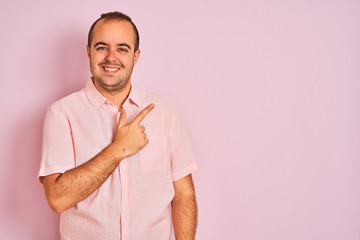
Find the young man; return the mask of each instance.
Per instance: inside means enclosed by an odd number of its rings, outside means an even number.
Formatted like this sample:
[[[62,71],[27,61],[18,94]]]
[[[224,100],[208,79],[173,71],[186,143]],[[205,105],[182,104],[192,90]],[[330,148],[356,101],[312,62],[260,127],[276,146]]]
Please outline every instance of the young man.
[[[48,108],[44,124],[43,149],[39,177],[44,186],[46,197],[51,208],[56,212],[61,214],[60,231],[61,239],[78,239],[169,240],[172,220],[176,239],[194,239],[197,222],[197,207],[191,174],[197,168],[187,134],[176,111],[171,105],[159,97],[145,92],[133,86],[131,80],[132,71],[140,56],[138,31],[135,25],[129,17],[119,12],[105,13],[93,24],[89,32],[87,50],[92,76],[85,88],[56,102]]]

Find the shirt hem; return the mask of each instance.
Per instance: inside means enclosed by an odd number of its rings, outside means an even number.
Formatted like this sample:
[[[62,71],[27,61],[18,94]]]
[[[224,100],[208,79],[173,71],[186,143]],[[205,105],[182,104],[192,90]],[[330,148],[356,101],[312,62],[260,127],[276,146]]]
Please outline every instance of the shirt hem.
[[[61,174],[70,169],[74,167],[75,166],[60,166],[62,167],[57,167],[45,168],[47,169],[42,168],[40,169],[37,177],[39,182],[42,183],[41,177],[47,176],[53,174],[59,173]]]
[[[196,163],[192,163],[192,164],[188,166],[180,171],[177,172],[172,175],[172,180],[173,182],[178,180],[188,175],[197,170],[198,170],[197,165]]]

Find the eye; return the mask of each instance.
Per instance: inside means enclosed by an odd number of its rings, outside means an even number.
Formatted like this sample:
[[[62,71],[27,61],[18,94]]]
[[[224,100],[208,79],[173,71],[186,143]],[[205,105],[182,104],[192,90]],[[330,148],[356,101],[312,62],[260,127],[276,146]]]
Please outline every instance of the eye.
[[[128,49],[126,48],[119,48],[118,51],[120,52],[124,52],[124,53],[128,52]]]
[[[97,51],[101,51],[106,50],[106,47],[102,46],[96,48]]]

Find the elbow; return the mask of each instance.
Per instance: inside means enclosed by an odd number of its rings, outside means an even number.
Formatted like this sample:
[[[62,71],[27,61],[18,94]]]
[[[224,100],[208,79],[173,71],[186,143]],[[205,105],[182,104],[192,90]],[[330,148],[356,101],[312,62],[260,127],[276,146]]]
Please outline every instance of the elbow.
[[[64,211],[70,207],[71,206],[67,206],[66,197],[64,197],[64,195],[60,190],[60,193],[56,183],[61,174],[51,174],[53,175],[44,176],[39,180],[43,183],[46,199],[51,209],[56,213],[60,214]]]
[[[55,213],[60,214],[65,210],[65,209],[58,206],[52,205],[50,205],[51,208]]]
[[[50,207],[55,213],[60,214],[69,208],[70,207],[65,206],[65,205],[61,200],[57,199],[49,198],[48,196],[47,200]]]

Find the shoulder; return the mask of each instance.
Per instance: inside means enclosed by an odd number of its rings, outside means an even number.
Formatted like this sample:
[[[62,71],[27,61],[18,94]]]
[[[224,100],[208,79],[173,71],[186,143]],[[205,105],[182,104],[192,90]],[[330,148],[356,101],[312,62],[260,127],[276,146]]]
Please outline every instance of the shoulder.
[[[55,112],[65,112],[73,110],[75,110],[81,106],[84,102],[84,98],[86,98],[86,96],[84,92],[84,89],[83,89],[76,92],[70,94],[58,100],[53,103],[48,107],[48,111]]]

